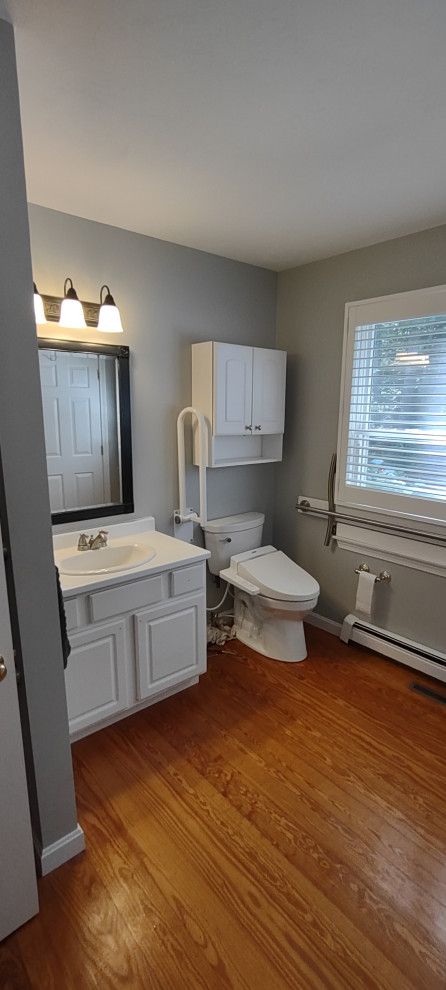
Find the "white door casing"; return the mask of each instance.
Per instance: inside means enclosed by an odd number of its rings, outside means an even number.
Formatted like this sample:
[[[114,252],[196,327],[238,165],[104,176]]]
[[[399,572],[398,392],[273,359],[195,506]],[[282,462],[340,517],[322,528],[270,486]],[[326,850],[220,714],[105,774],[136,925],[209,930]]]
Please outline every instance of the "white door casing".
[[[8,600],[3,555],[1,555],[0,570],[0,654],[7,671],[6,675],[0,682],[0,786],[2,798],[0,861],[1,892],[0,901],[0,941],[38,912],[38,895],[22,737]]]

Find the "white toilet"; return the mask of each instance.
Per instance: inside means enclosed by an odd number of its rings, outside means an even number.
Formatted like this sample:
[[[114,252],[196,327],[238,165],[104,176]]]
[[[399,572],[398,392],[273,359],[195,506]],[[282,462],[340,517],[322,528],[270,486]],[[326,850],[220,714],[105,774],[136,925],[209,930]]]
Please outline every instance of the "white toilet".
[[[212,552],[208,562],[211,573],[218,575],[235,587],[235,626],[238,639],[263,655],[286,662],[302,661],[307,656],[303,620],[316,606],[320,590],[317,581],[283,553],[271,546],[261,547],[264,518],[263,513],[249,512],[208,521],[204,527],[206,548]]]

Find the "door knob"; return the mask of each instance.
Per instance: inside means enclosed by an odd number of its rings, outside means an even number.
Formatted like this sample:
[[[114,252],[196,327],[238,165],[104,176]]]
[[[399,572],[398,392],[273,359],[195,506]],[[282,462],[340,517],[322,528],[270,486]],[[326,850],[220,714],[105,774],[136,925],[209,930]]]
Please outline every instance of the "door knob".
[[[255,430],[261,431],[262,428],[261,425],[255,425]]]
[[[4,680],[7,674],[7,668],[3,657],[0,657],[0,682]]]

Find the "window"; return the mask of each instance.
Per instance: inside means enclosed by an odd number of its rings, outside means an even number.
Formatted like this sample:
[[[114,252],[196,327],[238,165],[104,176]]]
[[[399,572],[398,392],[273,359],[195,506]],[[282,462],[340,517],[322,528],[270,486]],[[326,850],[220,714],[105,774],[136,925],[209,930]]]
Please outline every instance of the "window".
[[[446,523],[446,286],[436,288],[347,304],[346,313],[340,419],[336,502],[340,506],[414,518],[419,521]]]

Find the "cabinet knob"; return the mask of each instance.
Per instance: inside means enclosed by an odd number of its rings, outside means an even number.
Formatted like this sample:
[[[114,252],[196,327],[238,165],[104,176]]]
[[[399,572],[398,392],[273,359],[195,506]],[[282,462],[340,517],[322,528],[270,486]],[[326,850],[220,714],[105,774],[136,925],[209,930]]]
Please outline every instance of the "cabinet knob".
[[[255,428],[255,430],[261,431],[262,428],[261,425],[256,425]]]
[[[249,431],[252,431],[252,425],[245,425],[245,429]]]
[[[7,674],[7,668],[3,657],[0,657],[0,682],[4,680]]]

